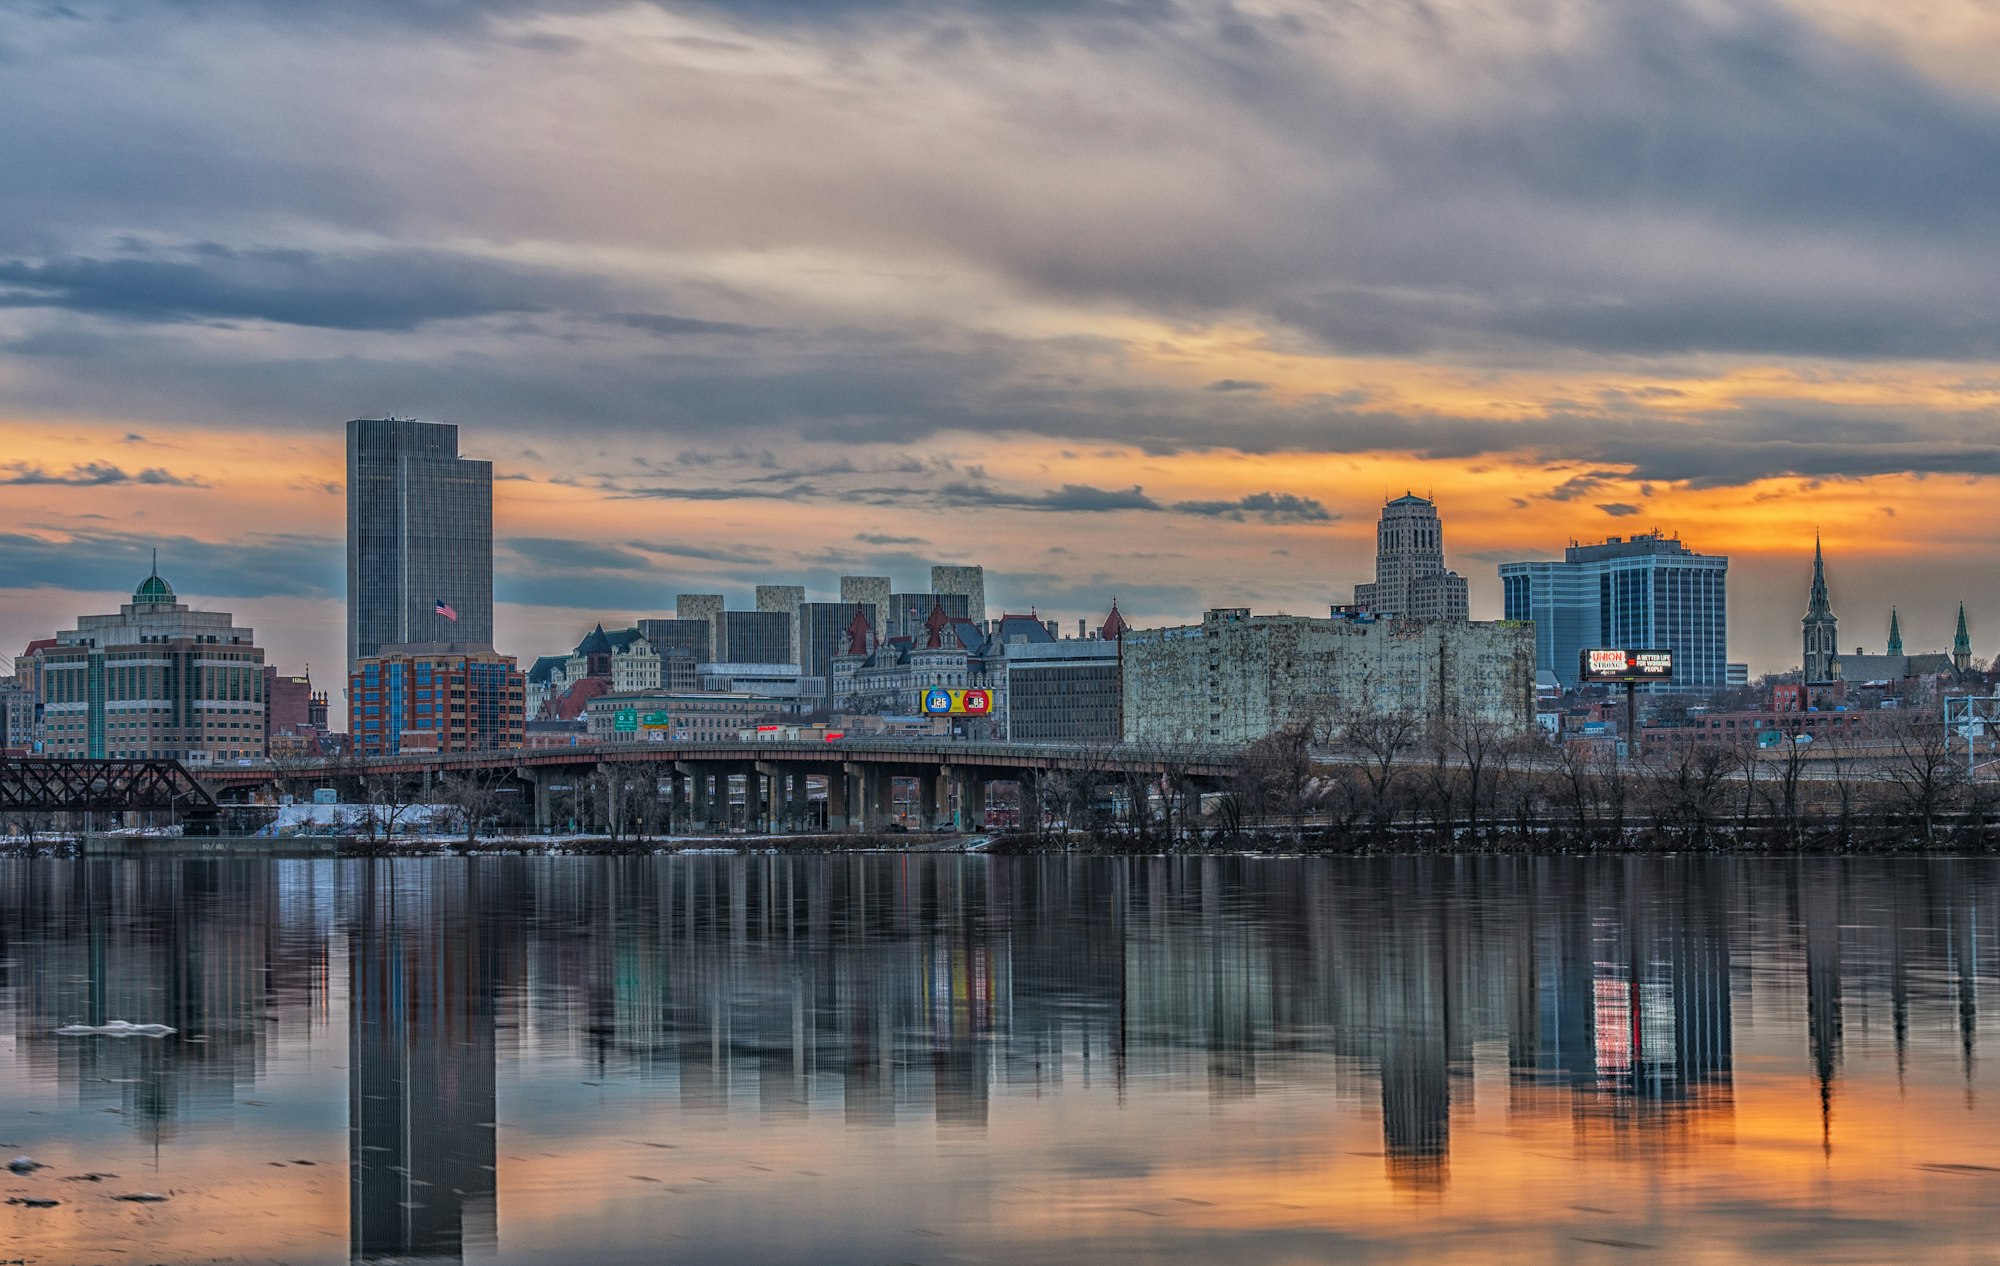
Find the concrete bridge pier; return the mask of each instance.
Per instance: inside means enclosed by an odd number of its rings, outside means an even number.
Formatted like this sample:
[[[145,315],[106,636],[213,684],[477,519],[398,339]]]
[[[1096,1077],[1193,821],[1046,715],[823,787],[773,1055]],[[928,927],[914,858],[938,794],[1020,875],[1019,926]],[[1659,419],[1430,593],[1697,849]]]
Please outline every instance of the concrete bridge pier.
[[[984,771],[960,766],[946,767],[941,774],[952,783],[957,804],[958,822],[962,829],[976,831],[983,828],[985,815],[987,781]]]
[[[842,764],[831,769],[826,776],[827,802],[827,828],[830,832],[845,833],[851,829],[850,806],[851,779],[848,765]]]
[[[790,774],[790,797],[788,814],[792,830],[803,831],[812,829],[810,791],[810,775],[806,767],[793,767]]]
[[[940,777],[920,773],[917,779],[919,786],[919,813],[920,821],[918,829],[926,831],[931,830],[939,818],[940,794]]]

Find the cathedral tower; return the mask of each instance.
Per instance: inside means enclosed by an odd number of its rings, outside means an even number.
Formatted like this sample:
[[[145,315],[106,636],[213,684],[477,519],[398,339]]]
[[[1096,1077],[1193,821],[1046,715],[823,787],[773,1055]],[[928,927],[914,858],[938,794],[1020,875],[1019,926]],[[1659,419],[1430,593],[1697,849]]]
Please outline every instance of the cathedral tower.
[[[1803,619],[1804,680],[1809,683],[1830,681],[1834,677],[1837,665],[1837,620],[1831,609],[1825,579],[1823,557],[1819,540],[1816,535],[1813,575],[1808,612]]]

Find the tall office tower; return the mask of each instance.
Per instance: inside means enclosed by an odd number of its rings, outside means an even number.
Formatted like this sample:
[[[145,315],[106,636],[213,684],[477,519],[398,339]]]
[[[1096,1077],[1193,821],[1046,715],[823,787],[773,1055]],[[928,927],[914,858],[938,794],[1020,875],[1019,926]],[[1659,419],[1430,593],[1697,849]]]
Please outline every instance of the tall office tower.
[[[708,650],[700,659],[704,662],[725,657],[722,646],[723,634],[720,620],[725,607],[725,596],[713,594],[677,594],[676,599],[676,618],[680,621],[705,621],[709,627]]]
[[[733,664],[783,664],[796,662],[785,658],[792,652],[795,636],[790,615],[780,612],[758,611],[725,611],[717,615],[717,627],[720,631],[715,650],[717,661]]]
[[[1467,580],[1445,567],[1441,524],[1433,501],[1408,493],[1385,504],[1379,522],[1375,583],[1354,586],[1354,605],[1368,610],[1419,619],[1468,620]]]
[[[830,696],[833,658],[847,651],[849,629],[855,613],[855,604],[839,602],[807,602],[800,605],[797,636],[800,646],[800,665],[803,677],[825,681]]]
[[[887,625],[890,607],[891,580],[887,577],[867,576],[842,576],[840,580],[840,598],[851,607],[856,604],[867,604],[872,610],[872,626],[880,635]]]
[[[983,567],[976,565],[933,565],[930,574],[932,591],[937,594],[962,594],[967,600],[966,617],[976,625],[984,625],[985,613]]]
[[[492,464],[458,457],[458,427],[391,418],[347,423],[347,600],[349,669],[389,644],[446,642],[491,648],[493,639]]]
[[[715,630],[713,618],[674,618],[670,619],[642,619],[637,622],[640,634],[659,655],[681,654],[698,663],[712,662],[715,658]]]
[[[1674,680],[1664,689],[1711,689],[1727,685],[1726,580],[1728,558],[1695,554],[1676,539],[1655,532],[1626,538],[1612,537],[1601,544],[1568,546],[1563,560],[1501,564],[1505,619],[1534,621],[1537,669],[1553,673],[1565,687],[1577,684],[1580,651],[1586,648],[1669,649],[1675,654]]]
[[[800,663],[802,653],[799,643],[799,609],[805,600],[804,586],[788,585],[758,585],[755,589],[755,607],[758,612],[783,613],[789,617],[792,637],[788,658],[779,662]]]
[[[1838,660],[1837,620],[1831,608],[1825,577],[1823,556],[1819,540],[1816,536],[1812,583],[1809,598],[1809,609],[1802,621],[1803,645],[1803,674],[1806,682],[1824,682],[1833,680]]]

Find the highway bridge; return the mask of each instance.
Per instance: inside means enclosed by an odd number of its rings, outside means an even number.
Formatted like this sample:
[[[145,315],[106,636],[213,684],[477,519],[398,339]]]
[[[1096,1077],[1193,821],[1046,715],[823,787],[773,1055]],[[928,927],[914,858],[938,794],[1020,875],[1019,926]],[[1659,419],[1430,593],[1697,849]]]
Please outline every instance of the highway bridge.
[[[532,820],[539,829],[559,825],[562,796],[602,771],[651,772],[667,795],[669,820],[676,829],[711,830],[734,820],[751,829],[775,832],[819,827],[836,832],[882,830],[894,816],[897,781],[916,783],[912,800],[925,827],[948,818],[971,828],[983,823],[989,785],[1015,784],[1032,804],[1040,780],[1052,774],[1086,774],[1107,779],[1168,779],[1193,792],[1221,789],[1237,771],[1237,754],[1213,749],[851,740],[832,742],[773,741],[706,744],[628,743],[451,754],[424,753],[363,760],[328,759],[215,767],[200,772],[201,779],[223,801],[266,799],[279,788],[334,787],[345,800],[413,799],[473,779],[489,790],[509,790],[532,800]]]

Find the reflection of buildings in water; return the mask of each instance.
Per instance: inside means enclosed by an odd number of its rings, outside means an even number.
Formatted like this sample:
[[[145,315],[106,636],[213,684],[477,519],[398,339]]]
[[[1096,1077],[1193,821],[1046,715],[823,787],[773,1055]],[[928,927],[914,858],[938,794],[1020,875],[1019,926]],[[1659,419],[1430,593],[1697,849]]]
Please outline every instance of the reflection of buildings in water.
[[[1512,1113],[1525,1118],[1565,1111],[1584,1137],[1617,1141],[1636,1128],[1656,1150],[1677,1137],[1682,1145],[1731,1127],[1733,1116],[1729,935],[1713,869],[1662,862],[1662,871],[1599,871],[1593,883],[1574,873],[1538,897],[1529,925],[1516,934],[1530,963],[1515,980],[1517,1029],[1510,1039]]]
[[[159,1142],[183,1125],[233,1114],[239,1095],[255,1084],[272,1034],[286,1025],[323,1023],[328,984],[323,939],[290,933],[285,924],[309,930],[325,911],[313,901],[314,881],[328,873],[303,863],[284,870],[256,861],[193,859],[140,861],[94,860],[9,867],[0,883],[0,911],[15,968],[0,978],[12,1007],[18,1057],[31,1073],[73,1087],[83,1107],[117,1109],[129,1125]],[[167,1024],[177,1035],[160,1041],[57,1038],[52,1030],[67,1023],[103,1024],[111,1020]]]
[[[498,915],[482,907],[486,892],[479,862],[442,867],[416,862],[366,863],[350,932],[350,1251],[355,1260],[459,1259],[466,1244],[492,1244],[495,1234],[495,961],[489,928]]]

